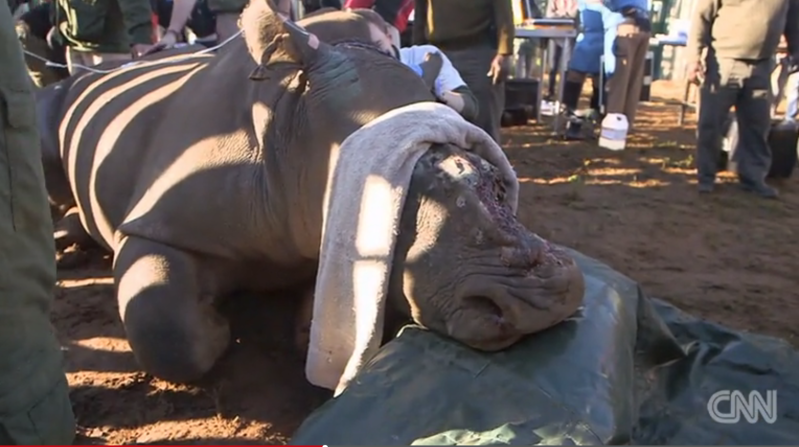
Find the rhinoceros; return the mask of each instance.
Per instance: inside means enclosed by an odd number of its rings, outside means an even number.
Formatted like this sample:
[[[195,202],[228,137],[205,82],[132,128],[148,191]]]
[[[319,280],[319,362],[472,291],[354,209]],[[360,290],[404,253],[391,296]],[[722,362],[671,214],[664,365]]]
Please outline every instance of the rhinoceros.
[[[113,253],[113,272],[120,315],[134,356],[146,372],[169,381],[190,382],[202,378],[214,365],[229,345],[229,323],[216,311],[219,301],[241,290],[265,295],[292,287],[312,286],[318,268],[326,172],[331,150],[369,121],[397,108],[436,99],[419,75],[369,45],[335,45],[310,39],[302,26],[277,13],[271,0],[253,0],[241,17],[244,33],[213,54],[183,55],[168,64],[139,64],[108,73],[91,73],[73,77],[39,92],[38,107],[45,177],[51,202],[64,215],[55,227],[58,246],[93,241]],[[388,293],[389,311],[481,350],[501,350],[538,329],[547,302],[570,310],[554,320],[562,320],[579,307],[584,290],[582,273],[566,253],[546,243],[515,220],[498,224],[487,210],[500,208],[500,192],[488,195],[493,207],[484,206],[471,181],[443,173],[441,162],[456,156],[487,176],[499,175],[478,155],[453,145],[435,144],[416,164],[401,219]],[[425,252],[425,262],[413,262],[407,253]],[[462,284],[480,284],[477,292]],[[315,16],[316,26],[325,21]]]

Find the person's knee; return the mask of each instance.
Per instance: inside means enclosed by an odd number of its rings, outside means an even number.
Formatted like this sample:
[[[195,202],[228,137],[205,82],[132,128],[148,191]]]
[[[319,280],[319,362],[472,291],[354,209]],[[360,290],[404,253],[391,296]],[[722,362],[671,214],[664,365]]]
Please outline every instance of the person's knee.
[[[62,374],[59,379],[44,398],[33,404],[28,410],[0,417],[0,444],[7,445],[70,445],[74,441],[75,433],[75,420],[69,396],[69,388],[66,379]]]
[[[717,135],[720,131],[720,124],[716,117],[711,115],[708,113],[704,116],[700,115],[697,123],[697,127],[698,137],[700,140],[707,137]]]
[[[771,126],[771,120],[769,111],[768,110],[761,115],[749,112],[747,113],[736,114],[736,117],[742,130],[746,131],[764,138],[767,136]]]
[[[586,77],[586,74],[584,73],[573,70],[568,70],[566,74],[566,80],[569,82],[579,83],[583,83]]]
[[[203,43],[211,40],[215,40],[216,28],[216,22],[214,14],[209,11],[207,5],[204,3],[198,3],[191,15],[187,25],[195,35],[199,43]]]

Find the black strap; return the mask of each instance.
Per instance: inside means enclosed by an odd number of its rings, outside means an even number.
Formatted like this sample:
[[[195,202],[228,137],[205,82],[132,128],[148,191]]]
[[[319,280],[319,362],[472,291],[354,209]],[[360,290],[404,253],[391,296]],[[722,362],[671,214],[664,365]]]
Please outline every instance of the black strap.
[[[651,32],[651,22],[648,11],[635,7],[626,7],[621,10],[622,16],[629,19],[632,19],[637,27],[646,32]]]

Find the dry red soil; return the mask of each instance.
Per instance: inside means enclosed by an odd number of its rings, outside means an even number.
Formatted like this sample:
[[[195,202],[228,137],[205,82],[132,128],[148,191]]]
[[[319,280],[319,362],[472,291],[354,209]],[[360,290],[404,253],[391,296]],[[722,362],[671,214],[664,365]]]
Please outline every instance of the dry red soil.
[[[506,128],[504,146],[522,181],[520,219],[531,229],[545,237],[599,259],[640,282],[649,295],[665,299],[694,314],[741,329],[783,337],[796,344],[799,298],[797,275],[799,268],[799,180],[793,179],[780,186],[783,194],[779,202],[759,199],[738,191],[730,175],[712,196],[699,196],[695,190],[693,163],[694,120],[690,114],[686,127],[677,128],[677,107],[665,105],[662,98],[675,98],[678,89],[674,85],[655,83],[656,101],[644,106],[627,151],[611,152],[597,148],[594,143],[564,142],[553,138],[545,125]],[[68,375],[82,443],[284,443],[307,415],[329,396],[304,382],[302,360],[292,345],[291,309],[281,308],[277,297],[239,299],[227,313],[232,317],[236,341],[231,351],[205,382],[194,386],[178,386],[148,376],[138,369],[123,334],[115,303],[108,258],[97,255],[88,267],[61,271],[52,316],[65,348]]]

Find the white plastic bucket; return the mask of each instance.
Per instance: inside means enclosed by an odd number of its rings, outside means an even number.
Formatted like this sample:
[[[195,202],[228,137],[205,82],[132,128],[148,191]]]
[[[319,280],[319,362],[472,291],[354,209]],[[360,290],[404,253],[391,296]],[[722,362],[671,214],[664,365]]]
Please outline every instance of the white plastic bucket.
[[[602,120],[599,142],[599,146],[606,149],[617,151],[625,149],[628,130],[629,126],[628,121],[625,115],[617,113],[610,113]]]

